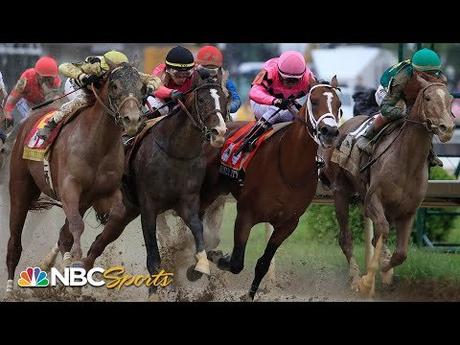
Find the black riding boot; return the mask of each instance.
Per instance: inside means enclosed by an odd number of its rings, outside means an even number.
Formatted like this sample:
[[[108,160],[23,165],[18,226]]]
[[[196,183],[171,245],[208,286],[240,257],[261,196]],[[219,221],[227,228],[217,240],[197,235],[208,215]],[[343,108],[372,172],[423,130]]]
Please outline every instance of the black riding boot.
[[[370,144],[370,141],[376,136],[379,131],[380,130],[375,130],[374,121],[366,130],[364,134],[360,137],[358,139],[356,143],[357,147],[363,151],[364,151],[369,154],[372,154],[373,149],[373,145]]]
[[[257,124],[253,127],[249,134],[248,134],[244,140],[244,143],[240,148],[236,154],[240,154],[238,153],[242,151],[244,152],[248,152],[252,151],[256,142],[258,138],[270,128],[271,128],[271,124],[264,119],[262,117]]]

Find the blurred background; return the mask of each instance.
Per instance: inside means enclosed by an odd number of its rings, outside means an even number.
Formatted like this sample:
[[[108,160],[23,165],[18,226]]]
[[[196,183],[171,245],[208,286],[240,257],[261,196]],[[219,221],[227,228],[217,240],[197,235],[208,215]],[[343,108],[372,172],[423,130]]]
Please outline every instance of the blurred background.
[[[70,61],[77,61],[91,55],[98,55],[112,49],[120,50],[127,54],[144,72],[151,73],[155,66],[164,61],[164,57],[171,48],[178,44],[185,46],[195,53],[202,45],[211,44],[215,45],[223,51],[225,59],[224,64],[237,84],[240,95],[246,101],[251,82],[266,60],[288,50],[295,50],[302,53],[316,75],[321,79],[330,80],[335,73],[343,90],[343,106],[353,108],[351,95],[357,87],[376,88],[382,72],[400,58],[407,59],[420,46],[433,48],[441,55],[445,72],[448,76],[452,92],[460,91],[460,43],[427,43],[423,44],[411,43],[404,44],[403,51],[398,43],[296,43],[216,43],[208,42],[203,44],[177,43],[165,44],[135,43],[0,43],[0,67],[8,92],[14,86],[20,75],[26,69],[32,67],[40,56],[49,55],[57,59],[59,63]],[[455,105],[454,113],[460,116],[460,100]],[[246,109],[243,107],[239,116],[244,118]],[[348,111],[344,108],[345,115],[352,115],[352,111]]]
[[[179,44],[188,48],[195,54],[201,46],[211,44],[221,49],[224,55],[224,67],[230,72],[230,76],[235,82],[243,104],[236,114],[232,114],[234,120],[249,120],[253,118],[249,108],[248,94],[251,83],[266,61],[288,50],[295,50],[303,54],[316,76],[324,80],[329,80],[336,74],[341,88],[342,107],[345,120],[353,116],[353,94],[361,88],[367,90],[378,87],[379,80],[384,70],[399,60],[407,59],[419,48],[426,47],[435,50],[441,56],[444,71],[449,81],[449,88],[452,93],[460,93],[460,43],[341,43],[225,43],[208,42],[204,43],[172,43],[168,44],[138,43],[0,43],[0,68],[8,93],[9,93],[24,70],[33,66],[40,56],[49,55],[55,58],[59,63],[79,61],[90,55],[101,55],[111,49],[123,51],[139,69],[150,74],[155,66],[162,62],[170,49]],[[458,126],[460,126],[460,98],[454,100],[453,111]],[[458,165],[454,161],[453,166]]]

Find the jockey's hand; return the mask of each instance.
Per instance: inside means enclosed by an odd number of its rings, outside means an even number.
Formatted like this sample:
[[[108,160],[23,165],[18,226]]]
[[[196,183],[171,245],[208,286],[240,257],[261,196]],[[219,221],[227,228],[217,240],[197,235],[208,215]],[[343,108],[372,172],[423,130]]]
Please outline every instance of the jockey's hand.
[[[78,77],[78,83],[80,87],[83,87],[94,83],[98,81],[99,79],[100,78],[96,75],[90,75],[83,73]]]
[[[288,108],[291,103],[291,101],[286,99],[275,99],[272,104],[278,107],[283,110],[288,109]]]
[[[147,85],[146,91],[146,95],[145,98],[148,98],[149,96],[153,96],[153,94],[155,90],[155,88],[151,85]]]
[[[184,98],[185,94],[177,90],[174,90],[171,94],[171,96],[170,96],[172,100],[176,101],[178,100],[182,100]]]

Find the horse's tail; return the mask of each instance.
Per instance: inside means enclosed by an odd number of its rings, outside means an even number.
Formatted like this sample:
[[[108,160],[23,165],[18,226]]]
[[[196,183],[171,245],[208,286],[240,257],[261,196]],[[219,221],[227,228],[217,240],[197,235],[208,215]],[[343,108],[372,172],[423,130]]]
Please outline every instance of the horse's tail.
[[[33,202],[29,208],[29,210],[34,211],[48,210],[55,206],[62,208],[62,204],[59,202],[52,199],[48,197],[41,197],[34,202]]]

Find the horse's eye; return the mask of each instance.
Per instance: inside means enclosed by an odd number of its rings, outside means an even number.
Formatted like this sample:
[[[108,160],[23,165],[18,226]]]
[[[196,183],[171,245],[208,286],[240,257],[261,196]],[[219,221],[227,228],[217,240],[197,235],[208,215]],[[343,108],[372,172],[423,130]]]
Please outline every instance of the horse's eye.
[[[116,91],[118,88],[118,86],[117,85],[113,83],[111,86],[112,90]]]
[[[432,99],[429,97],[425,97],[426,102],[427,101],[430,101]]]

